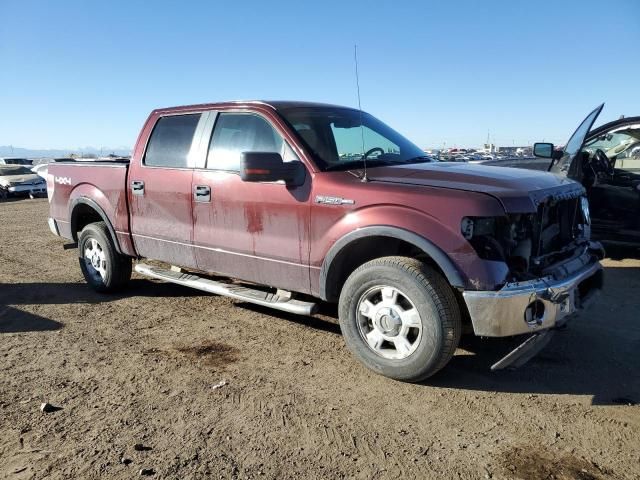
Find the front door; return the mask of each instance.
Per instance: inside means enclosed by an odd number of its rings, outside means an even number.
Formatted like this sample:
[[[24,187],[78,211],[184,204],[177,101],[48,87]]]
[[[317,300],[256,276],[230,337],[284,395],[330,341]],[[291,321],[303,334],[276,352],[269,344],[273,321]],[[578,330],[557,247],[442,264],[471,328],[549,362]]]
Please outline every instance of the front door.
[[[298,160],[295,154],[266,118],[253,113],[244,112],[224,113],[218,114],[209,144],[206,168],[194,171],[193,186],[194,240],[196,261],[199,269],[275,287],[301,292],[309,292],[309,239],[308,235],[310,206],[309,200],[310,178],[308,174],[304,185],[290,188],[282,182],[261,183],[243,182],[238,174],[241,152],[253,151],[282,153],[284,161]]]
[[[640,122],[617,126],[599,134],[585,143],[583,151],[590,164],[593,178],[587,184],[594,236],[610,241],[640,245]],[[601,168],[604,162],[596,163],[593,159],[597,156],[609,163],[610,168]]]
[[[163,116],[159,118],[149,139],[146,151],[140,161],[132,165],[129,177],[129,194],[132,236],[137,253],[143,257],[162,261],[175,265],[196,268],[196,262],[192,243],[193,237],[192,187],[193,167],[192,163],[195,159],[197,136],[198,125],[204,121],[202,113]]]

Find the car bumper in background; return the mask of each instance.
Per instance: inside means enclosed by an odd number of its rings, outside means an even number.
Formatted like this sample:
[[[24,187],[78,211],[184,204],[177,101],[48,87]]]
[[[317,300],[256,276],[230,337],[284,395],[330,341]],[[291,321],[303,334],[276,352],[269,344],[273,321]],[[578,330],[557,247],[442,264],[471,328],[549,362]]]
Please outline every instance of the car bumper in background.
[[[464,291],[463,296],[471,318],[475,335],[491,337],[501,337],[532,333],[562,324],[566,317],[585,307],[586,302],[602,287],[602,268],[596,256],[591,262],[570,276],[558,281],[543,279],[508,284],[498,291]]]
[[[40,194],[45,195],[47,191],[46,186],[42,185],[43,186],[23,185],[12,186],[7,188],[8,193],[30,193],[36,195]]]

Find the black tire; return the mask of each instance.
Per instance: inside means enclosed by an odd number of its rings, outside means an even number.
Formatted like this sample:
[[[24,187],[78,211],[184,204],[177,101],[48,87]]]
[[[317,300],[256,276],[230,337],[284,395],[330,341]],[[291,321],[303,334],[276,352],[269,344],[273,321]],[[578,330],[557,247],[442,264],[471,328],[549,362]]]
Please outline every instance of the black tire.
[[[130,257],[117,253],[108,230],[104,222],[97,222],[86,225],[79,235],[78,242],[79,264],[86,281],[96,292],[107,293],[114,292],[123,288],[130,279],[132,271],[132,261]],[[85,253],[89,249],[99,254],[95,261],[103,271],[103,275],[95,268],[90,259],[85,258]]]
[[[364,263],[349,276],[342,289],[339,302],[339,318],[341,328],[347,347],[364,365],[375,372],[388,377],[407,382],[419,382],[433,375],[445,366],[454,354],[459,342],[461,331],[461,313],[452,289],[441,275],[418,260],[404,257],[384,257]],[[360,312],[360,302],[382,285],[391,287],[399,292],[401,301],[409,300],[419,315],[419,322],[422,326],[421,333],[415,335],[412,346],[413,351],[404,358],[385,358],[382,353],[377,353],[365,340],[363,330],[374,323]]]

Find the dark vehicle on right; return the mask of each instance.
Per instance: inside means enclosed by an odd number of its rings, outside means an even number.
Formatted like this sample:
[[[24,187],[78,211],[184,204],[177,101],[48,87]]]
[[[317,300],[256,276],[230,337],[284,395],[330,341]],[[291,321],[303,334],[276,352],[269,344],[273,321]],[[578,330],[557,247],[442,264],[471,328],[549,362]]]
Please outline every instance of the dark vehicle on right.
[[[591,112],[582,122],[567,143],[563,150],[556,150],[551,143],[535,143],[534,148],[534,156],[551,159],[548,171],[578,181],[585,187],[590,206],[592,237],[610,246],[640,248],[640,116],[619,119],[593,129],[593,125],[603,108],[603,104]]]

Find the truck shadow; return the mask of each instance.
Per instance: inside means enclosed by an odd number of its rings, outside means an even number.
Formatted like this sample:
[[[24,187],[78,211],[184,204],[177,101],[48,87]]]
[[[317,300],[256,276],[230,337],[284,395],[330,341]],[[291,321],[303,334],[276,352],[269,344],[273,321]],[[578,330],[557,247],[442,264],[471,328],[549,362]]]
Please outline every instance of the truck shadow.
[[[512,339],[484,339],[464,335],[457,353],[443,370],[421,385],[476,391],[514,393],[591,395],[593,405],[623,405],[640,403],[640,317],[638,313],[640,285],[640,267],[605,267],[605,290],[592,306],[571,322],[566,330],[558,331],[548,346],[528,363],[519,369],[491,372],[489,367],[517,344]],[[184,287],[135,278],[121,294],[105,295],[96,293],[83,283],[0,283],[0,333],[55,330],[63,327],[62,323],[20,310],[19,305],[74,304],[92,304],[134,297],[192,297],[210,295]],[[313,317],[298,316],[246,303],[238,302],[236,306],[335,335],[340,335],[335,306],[321,304],[319,313]]]
[[[147,280],[133,279],[126,290],[117,294],[100,294],[95,292],[84,283],[0,283],[0,333],[12,333],[46,331],[58,330],[63,327],[63,323],[19,309],[20,305],[94,304],[138,296],[143,297],[191,297],[207,295],[192,289],[165,283],[157,283]]]
[[[8,306],[0,305],[0,334],[5,333],[35,332],[40,331],[51,331],[60,329],[63,325],[62,323],[37,315]]]
[[[0,283],[0,307],[4,305],[37,304],[91,304],[115,301],[124,298],[137,297],[189,297],[204,296],[208,294],[199,291],[178,285],[142,279],[132,279],[124,291],[113,294],[101,294],[94,291],[85,283],[68,283],[64,282],[58,283]]]
[[[526,338],[508,339],[485,339],[467,335],[463,336],[458,350],[450,362],[441,372],[420,384],[424,387],[439,387],[474,391],[531,394],[567,394],[592,396],[592,405],[626,405],[640,403],[640,318],[638,312],[640,285],[640,268],[607,267],[605,271],[605,290],[590,308],[571,321],[566,329],[556,331],[548,346],[528,363],[518,369],[492,372],[490,366],[508,353]],[[313,317],[298,316],[246,303],[237,303],[239,307],[336,335],[340,334],[335,307],[321,303],[319,312]]]
[[[566,329],[558,331],[543,351],[519,369],[491,372],[489,367],[517,344],[510,339],[483,339],[475,337],[464,337],[457,353],[446,368],[423,384],[426,385],[471,390],[522,393],[593,395],[592,405],[623,405],[640,403],[640,318],[638,312],[640,285],[640,268],[609,267],[605,269],[605,290],[590,308],[571,321]]]

